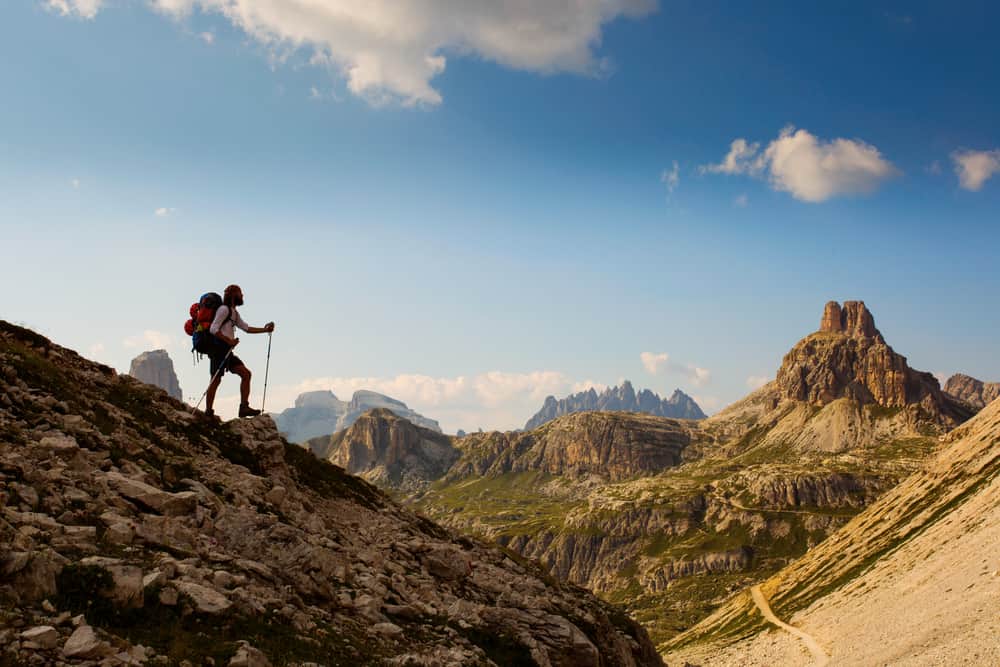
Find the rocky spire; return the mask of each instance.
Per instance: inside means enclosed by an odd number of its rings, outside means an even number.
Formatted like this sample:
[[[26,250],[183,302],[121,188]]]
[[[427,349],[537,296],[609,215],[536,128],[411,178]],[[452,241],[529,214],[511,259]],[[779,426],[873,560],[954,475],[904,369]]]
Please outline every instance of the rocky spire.
[[[875,325],[873,316],[862,301],[848,301],[841,305],[832,300],[825,305],[819,332],[802,339],[785,357],[777,376],[777,384],[784,398],[821,406],[841,398],[848,398],[863,404],[876,404],[884,407],[901,408],[920,403],[925,411],[946,421],[952,420],[955,405],[941,391],[938,381],[930,374],[910,369],[905,357],[897,353],[887,344]]]
[[[182,392],[171,360],[166,350],[160,349],[142,353],[131,361],[129,375],[141,381],[161,388],[174,398],[182,401]]]
[[[820,326],[820,332],[827,332],[844,333],[851,337],[868,338],[881,337],[875,326],[873,316],[862,301],[845,301],[843,307],[835,301],[831,301],[826,304]]]

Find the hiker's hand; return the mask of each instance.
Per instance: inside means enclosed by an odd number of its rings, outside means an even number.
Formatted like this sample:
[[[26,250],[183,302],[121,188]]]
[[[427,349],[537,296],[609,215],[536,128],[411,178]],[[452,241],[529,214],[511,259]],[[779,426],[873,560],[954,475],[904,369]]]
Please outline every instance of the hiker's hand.
[[[270,323],[266,324],[264,328],[267,333],[269,333],[273,332],[275,327],[274,322],[268,322]]]

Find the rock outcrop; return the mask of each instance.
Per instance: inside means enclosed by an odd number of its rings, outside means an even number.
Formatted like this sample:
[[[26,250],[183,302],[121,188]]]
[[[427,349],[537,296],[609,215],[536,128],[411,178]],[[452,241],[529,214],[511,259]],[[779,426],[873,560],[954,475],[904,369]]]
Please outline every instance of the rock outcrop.
[[[32,332],[0,321],[0,607],[0,662],[13,664],[128,665],[193,663],[223,665],[309,664],[394,665],[523,665],[604,667],[663,664],[644,630],[620,611],[578,587],[548,578],[536,564],[475,539],[457,535],[397,505],[376,488],[281,438],[270,416],[218,425],[156,389],[86,360]]]
[[[659,395],[647,389],[642,390],[637,394],[629,381],[625,381],[620,387],[610,387],[599,393],[593,388],[558,400],[553,396],[547,397],[540,411],[527,421],[523,430],[532,430],[562,415],[587,411],[614,411],[637,412],[657,416],[681,419],[702,419],[706,416],[694,400],[679,389],[675,391],[669,399],[661,399]]]
[[[616,481],[639,475],[653,474],[679,464],[683,451],[690,441],[690,432],[683,422],[640,414],[607,412],[597,413],[586,412],[565,415],[531,432],[493,432],[469,435],[455,443],[463,454],[448,472],[448,479],[454,480],[469,476],[496,475],[511,472],[534,471],[576,478],[590,475]]]
[[[290,442],[301,443],[320,436],[328,436],[350,427],[361,415],[370,410],[383,407],[414,424],[440,433],[441,429],[437,421],[425,417],[408,408],[403,402],[375,392],[364,390],[355,391],[350,401],[341,401],[330,391],[316,391],[303,393],[297,397],[293,408],[289,408],[274,416],[279,429]]]
[[[842,308],[837,302],[827,303],[821,320],[820,331],[803,339],[786,355],[778,372],[776,382],[783,398],[823,406],[841,398],[847,398],[863,405],[872,404],[888,408],[901,408],[918,404],[934,419],[953,426],[968,417],[940,388],[938,381],[932,374],[915,371],[908,366],[906,358],[893,351],[875,326],[874,319],[862,301],[847,301]]]
[[[141,353],[131,361],[129,375],[141,381],[158,387],[166,391],[168,395],[178,400],[183,400],[181,388],[171,360],[166,350],[160,349]]]
[[[988,383],[964,374],[954,374],[946,381],[944,391],[976,408],[981,409],[993,401],[1000,397],[1000,383]]]
[[[308,440],[307,445],[317,457],[327,460],[378,485],[404,491],[415,491],[444,475],[459,456],[459,451],[454,447],[450,438],[438,432],[415,425],[384,408],[377,408],[362,415],[347,429],[330,436]]]

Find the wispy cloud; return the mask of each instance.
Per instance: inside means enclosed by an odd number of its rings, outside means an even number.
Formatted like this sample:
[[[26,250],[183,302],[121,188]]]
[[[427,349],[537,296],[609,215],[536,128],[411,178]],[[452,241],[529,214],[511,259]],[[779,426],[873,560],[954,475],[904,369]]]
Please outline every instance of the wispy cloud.
[[[741,208],[746,208],[748,205],[748,197],[746,193],[744,193],[737,196],[734,200],[734,205]]]
[[[213,45],[215,40],[215,33],[208,31],[202,32],[197,36],[205,43],[209,45]]]
[[[49,10],[57,12],[64,16],[75,16],[86,19],[93,19],[101,8],[103,4],[103,0],[44,0],[44,4]]]
[[[771,381],[771,378],[764,376],[749,376],[746,380],[747,387],[754,390],[759,388]]]
[[[75,189],[79,189],[81,185],[81,181],[77,178],[73,178],[70,182],[71,186]]]
[[[860,140],[839,138],[828,141],[821,140],[806,130],[788,126],[761,151],[761,145],[739,138],[732,142],[729,151],[719,163],[700,166],[702,174],[739,174],[766,178],[773,189],[787,192],[797,199],[813,203],[825,201],[834,196],[870,193],[887,180],[899,174],[899,170],[883,157],[877,148]]]
[[[1000,149],[987,151],[965,150],[954,151],[951,156],[960,186],[964,189],[971,191],[979,191],[985,182],[1000,170]]]
[[[672,194],[678,185],[679,183],[679,167],[678,162],[674,160],[670,169],[666,169],[662,171],[660,179],[667,187],[668,195]]]
[[[697,386],[702,386],[708,383],[711,378],[710,370],[688,363],[680,363],[673,361],[668,353],[664,352],[657,353],[651,352],[641,352],[640,357],[641,363],[647,372],[652,375],[669,374],[675,374],[683,376]]]
[[[159,207],[154,212],[155,216],[163,218],[173,215],[177,212],[177,208],[167,207]]]
[[[602,77],[614,68],[593,51],[600,44],[604,25],[620,17],[640,18],[656,10],[656,0],[575,0],[571,2],[513,2],[426,0],[420,2],[332,0],[306,2],[295,0],[149,0],[156,11],[179,20],[196,9],[220,15],[272,52],[277,62],[300,49],[310,52],[310,62],[328,68],[352,93],[374,104],[399,103],[407,106],[440,104],[443,98],[431,81],[445,70],[450,54],[470,55],[511,68],[542,73],[565,72]],[[93,18],[101,6],[101,0],[48,0],[49,5],[59,12]]]
[[[123,345],[127,348],[160,349],[168,349],[173,343],[173,337],[169,334],[153,330],[146,330],[139,334],[127,337],[123,341]]]

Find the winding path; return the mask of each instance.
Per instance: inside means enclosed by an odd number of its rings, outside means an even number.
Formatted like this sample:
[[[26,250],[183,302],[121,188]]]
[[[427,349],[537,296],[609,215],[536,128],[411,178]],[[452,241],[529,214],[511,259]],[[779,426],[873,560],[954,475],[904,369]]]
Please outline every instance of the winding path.
[[[815,667],[821,667],[827,665],[829,656],[812,636],[799,629],[780,620],[773,612],[759,585],[755,585],[751,589],[752,599],[766,620],[802,640],[815,658]]]

